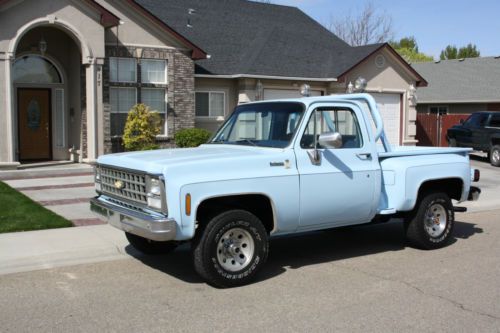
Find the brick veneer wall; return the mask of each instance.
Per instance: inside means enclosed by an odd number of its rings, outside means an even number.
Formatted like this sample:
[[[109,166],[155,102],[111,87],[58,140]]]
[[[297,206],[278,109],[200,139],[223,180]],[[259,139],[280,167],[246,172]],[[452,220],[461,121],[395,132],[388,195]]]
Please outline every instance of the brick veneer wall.
[[[167,91],[167,99],[166,116],[168,136],[158,138],[157,143],[164,147],[170,147],[174,145],[173,138],[176,132],[181,129],[188,128],[193,128],[195,125],[195,115],[194,62],[189,56],[176,49],[141,48],[125,46],[106,46],[106,57],[103,69],[104,137],[104,149],[106,154],[113,152],[122,151],[121,138],[117,137],[111,137],[111,125],[110,127],[111,111],[109,97],[109,90],[110,86],[137,87],[137,98],[139,103],[141,100],[141,87],[148,88],[165,88]],[[138,61],[137,72],[137,78],[139,79],[141,75],[140,59],[163,59],[167,60],[167,84],[165,85],[134,83],[109,83],[109,57],[130,57],[134,58]]]

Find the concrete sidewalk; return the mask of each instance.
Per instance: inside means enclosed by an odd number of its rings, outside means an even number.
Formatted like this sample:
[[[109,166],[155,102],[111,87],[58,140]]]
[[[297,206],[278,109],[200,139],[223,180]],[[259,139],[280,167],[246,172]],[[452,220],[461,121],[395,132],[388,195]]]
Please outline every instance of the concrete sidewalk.
[[[97,225],[93,226],[35,231],[0,234],[0,275],[12,273],[29,271],[87,263],[91,263],[129,258],[131,256],[124,250],[128,243],[123,232],[108,225]],[[133,251],[131,248],[126,250]]]

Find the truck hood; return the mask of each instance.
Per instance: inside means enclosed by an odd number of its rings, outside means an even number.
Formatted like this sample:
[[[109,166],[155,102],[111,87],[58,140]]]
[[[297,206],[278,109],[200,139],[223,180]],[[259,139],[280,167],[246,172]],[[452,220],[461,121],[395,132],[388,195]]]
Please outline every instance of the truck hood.
[[[293,158],[293,152],[286,153],[284,149],[234,145],[225,145],[211,144],[202,146],[195,148],[169,149],[135,152],[131,152],[99,156],[97,163],[100,164],[141,171],[152,174],[168,174],[172,175],[172,170],[186,171],[194,169],[199,171],[223,173],[230,169],[238,168],[239,172],[246,168],[254,169],[265,165],[268,170],[271,162],[283,162],[288,159]]]

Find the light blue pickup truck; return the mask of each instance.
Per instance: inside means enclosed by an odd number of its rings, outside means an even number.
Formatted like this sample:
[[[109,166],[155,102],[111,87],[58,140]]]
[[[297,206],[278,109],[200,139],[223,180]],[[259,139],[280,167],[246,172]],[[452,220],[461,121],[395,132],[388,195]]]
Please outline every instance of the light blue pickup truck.
[[[248,284],[267,261],[269,237],[360,224],[385,222],[394,217],[403,219],[407,238],[411,244],[424,249],[435,249],[446,245],[452,236],[455,212],[466,209],[453,206],[452,201],[477,200],[481,189],[470,185],[479,179],[479,171],[470,168],[469,148],[392,147],[385,137],[382,120],[373,98],[367,94],[351,94],[249,103],[238,106],[208,144],[193,149],[173,149],[105,155],[99,158],[95,171],[97,196],[91,202],[92,210],[107,218],[110,224],[124,231],[131,245],[141,252],[150,254],[171,252],[179,243],[191,241],[195,270],[210,284],[221,288]]]

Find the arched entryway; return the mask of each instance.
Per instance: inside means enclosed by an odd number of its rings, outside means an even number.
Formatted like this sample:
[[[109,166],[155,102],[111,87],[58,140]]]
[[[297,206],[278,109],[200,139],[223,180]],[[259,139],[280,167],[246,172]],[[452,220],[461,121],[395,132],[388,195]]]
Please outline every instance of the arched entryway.
[[[42,26],[35,27],[24,33],[17,44],[15,52],[15,59],[12,66],[12,74],[14,110],[14,123],[16,155],[18,161],[23,162],[46,160],[67,160],[71,158],[70,149],[80,150],[81,144],[82,122],[82,109],[86,106],[82,101],[82,87],[85,87],[85,76],[81,61],[81,51],[79,46],[68,32],[59,27],[47,26]]]

